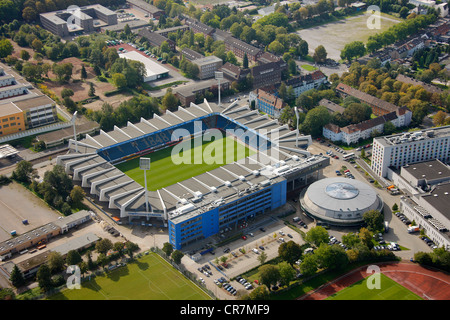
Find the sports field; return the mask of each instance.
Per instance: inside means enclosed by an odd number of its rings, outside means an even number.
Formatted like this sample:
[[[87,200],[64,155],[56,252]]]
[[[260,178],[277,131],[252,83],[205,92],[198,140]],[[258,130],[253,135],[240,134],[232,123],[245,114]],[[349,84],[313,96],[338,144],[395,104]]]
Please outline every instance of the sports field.
[[[67,289],[49,298],[51,300],[210,300],[211,298],[195,284],[186,278],[158,255],[153,252],[138,259],[137,261],[109,272],[106,276],[99,276],[87,282],[83,283],[81,289]]]
[[[381,284],[379,289],[368,289],[367,282],[368,278],[363,279],[348,287],[330,296],[325,300],[423,300],[421,297],[415,294],[391,279],[383,274],[380,274]]]
[[[257,152],[248,148],[242,144],[229,137],[225,137],[217,140],[204,142],[202,145],[194,146],[194,140],[190,141],[190,148],[182,148],[181,144],[161,150],[155,152],[145,156],[151,158],[151,168],[147,172],[147,186],[149,191],[154,191],[201,174],[227,164],[244,158]],[[117,165],[116,167],[141,185],[145,186],[143,171],[139,167],[139,158],[136,158]]]

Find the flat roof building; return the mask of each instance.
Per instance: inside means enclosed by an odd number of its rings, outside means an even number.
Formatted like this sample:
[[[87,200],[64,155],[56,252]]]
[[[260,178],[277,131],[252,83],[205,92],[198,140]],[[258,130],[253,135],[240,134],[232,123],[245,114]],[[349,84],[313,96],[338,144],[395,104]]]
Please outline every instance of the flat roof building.
[[[392,171],[388,168],[398,169],[403,166],[430,160],[437,159],[444,163],[450,162],[450,126],[444,126],[442,127],[431,128],[422,131],[408,132],[386,136],[378,137],[373,139],[372,158],[371,167],[374,172],[380,176],[390,178]]]
[[[208,56],[190,61],[194,64],[198,66],[199,71],[198,78],[202,80],[203,80],[215,77],[215,72],[221,68],[223,64],[223,60],[215,56]]]
[[[144,82],[152,81],[164,78],[168,76],[169,70],[164,67],[156,62],[144,56],[140,53],[136,51],[133,51],[125,53],[119,53],[119,57],[128,59],[141,62],[145,65],[146,74],[144,77]]]

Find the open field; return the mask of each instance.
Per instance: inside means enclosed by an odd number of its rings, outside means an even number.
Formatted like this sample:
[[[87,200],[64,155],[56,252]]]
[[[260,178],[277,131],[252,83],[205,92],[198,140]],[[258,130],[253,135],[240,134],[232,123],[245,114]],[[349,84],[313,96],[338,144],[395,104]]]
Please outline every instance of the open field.
[[[311,28],[301,30],[297,31],[301,38],[308,42],[311,56],[319,45],[323,45],[328,53],[328,58],[336,60],[340,60],[340,54],[345,45],[353,41],[361,41],[366,43],[369,37],[369,36],[386,31],[390,27],[402,21],[401,19],[385,14],[381,14],[380,29],[369,29],[367,26],[368,15],[363,14],[357,16]]]
[[[196,285],[185,277],[156,254],[150,253],[134,262],[109,272],[106,276],[99,276],[89,281],[82,284],[81,289],[65,290],[51,297],[50,300],[210,300],[210,297]]]
[[[147,185],[149,190],[154,191],[212,170],[221,166],[244,158],[256,152],[235,141],[228,137],[210,142],[204,142],[201,146],[197,146],[188,150],[181,150],[178,154],[179,146],[171,147],[152,153],[146,157],[151,157],[151,168],[147,173]],[[117,165],[117,168],[126,174],[141,185],[145,185],[142,171],[139,167],[139,158],[136,158]]]
[[[334,294],[325,300],[423,300],[422,298],[407,289],[386,276],[380,273],[381,284],[380,289],[368,289],[367,282],[368,278],[363,279],[352,285]]]

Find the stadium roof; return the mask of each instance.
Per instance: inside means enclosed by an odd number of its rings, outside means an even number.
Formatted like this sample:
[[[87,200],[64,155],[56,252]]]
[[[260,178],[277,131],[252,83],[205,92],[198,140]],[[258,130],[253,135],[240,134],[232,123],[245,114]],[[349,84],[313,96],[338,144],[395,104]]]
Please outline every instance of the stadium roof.
[[[86,135],[85,139],[77,142],[78,153],[75,152],[75,141],[71,140],[69,144],[70,153],[58,157],[57,163],[64,166],[67,172],[73,175],[73,179],[81,182],[82,187],[90,188],[90,193],[100,201],[107,202],[110,209],[119,209],[121,217],[144,214],[179,220],[184,220],[209,208],[219,201],[232,201],[248,190],[259,189],[261,185],[274,183],[282,180],[284,175],[279,169],[282,165],[286,170],[286,174],[304,169],[323,160],[322,156],[313,156],[303,148],[311,143],[311,137],[299,135],[299,147],[296,146],[297,131],[291,131],[286,125],[280,126],[276,121],[251,110],[244,101],[236,101],[230,104],[223,104],[220,108],[216,103],[205,101],[197,105],[193,103],[187,108],[179,107],[177,111],[166,113],[160,116],[156,115],[151,119],[144,119],[134,124],[130,123],[124,128],[115,127],[110,133],[102,131],[96,136]],[[257,152],[244,159],[227,164],[215,169],[163,188],[148,192],[151,213],[146,212],[144,188],[96,152],[123,145],[119,142],[127,141],[124,132],[129,132],[129,141],[137,135],[144,136],[150,133],[170,128],[187,121],[218,114],[229,123],[238,123],[250,131],[271,139],[269,150]],[[177,214],[176,210],[187,204],[192,204],[192,210],[187,214]],[[272,152],[277,157],[272,157]]]

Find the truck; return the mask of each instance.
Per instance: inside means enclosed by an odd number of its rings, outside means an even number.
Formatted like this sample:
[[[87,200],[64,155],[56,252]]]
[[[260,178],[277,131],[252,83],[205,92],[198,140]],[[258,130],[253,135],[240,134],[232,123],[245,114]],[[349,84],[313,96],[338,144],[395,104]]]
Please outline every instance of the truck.
[[[419,226],[414,226],[410,225],[408,228],[408,233],[412,233],[417,232],[420,230]]]

